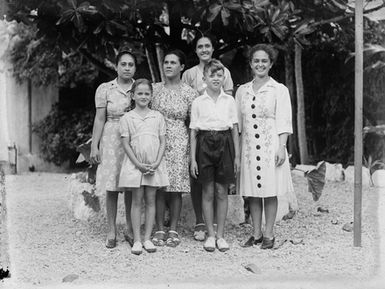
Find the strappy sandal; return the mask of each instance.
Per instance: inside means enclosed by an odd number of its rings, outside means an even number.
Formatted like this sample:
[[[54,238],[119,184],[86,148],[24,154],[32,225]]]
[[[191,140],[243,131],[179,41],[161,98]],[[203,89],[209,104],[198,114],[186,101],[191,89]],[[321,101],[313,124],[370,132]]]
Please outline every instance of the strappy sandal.
[[[171,230],[168,232],[168,236],[166,241],[166,245],[169,247],[175,247],[179,245],[181,241],[180,242],[179,236],[177,232],[173,230]]]
[[[206,227],[204,223],[199,223],[201,224],[196,224],[194,227],[194,233],[193,235],[195,240],[198,241],[204,241],[205,239],[205,235],[206,235],[205,231]]]
[[[115,248],[117,243],[117,242],[116,238],[112,239],[108,239],[107,237],[105,246],[110,249]]]
[[[166,241],[166,233],[163,231],[157,231],[153,236],[152,240],[151,240],[154,245],[157,246],[164,246]]]

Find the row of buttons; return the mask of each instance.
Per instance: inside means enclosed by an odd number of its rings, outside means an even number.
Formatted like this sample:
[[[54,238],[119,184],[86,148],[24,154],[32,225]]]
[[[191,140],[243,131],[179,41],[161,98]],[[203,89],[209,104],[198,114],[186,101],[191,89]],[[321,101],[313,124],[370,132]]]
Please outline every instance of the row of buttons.
[[[257,138],[258,140],[260,136],[257,132],[255,135],[256,140]],[[262,167],[258,166],[256,167],[257,171],[260,171]],[[259,150],[261,149],[260,145],[256,145],[256,149]],[[256,160],[259,161],[261,160],[260,156],[256,156]],[[259,175],[256,176],[257,180],[261,180],[261,176]],[[254,129],[257,129],[258,127],[258,125],[256,124],[253,125]],[[262,186],[259,182],[257,185],[258,188],[261,188]],[[252,118],[256,119],[256,114],[252,114]],[[255,105],[253,103],[251,106],[252,109],[255,109]],[[255,97],[252,99],[255,100]]]

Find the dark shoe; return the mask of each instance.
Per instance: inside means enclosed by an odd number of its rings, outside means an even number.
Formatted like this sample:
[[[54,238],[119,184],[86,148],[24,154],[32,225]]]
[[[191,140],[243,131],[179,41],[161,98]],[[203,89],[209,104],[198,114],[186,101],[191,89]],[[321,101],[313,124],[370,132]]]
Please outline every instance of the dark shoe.
[[[261,248],[262,249],[270,249],[274,247],[275,238],[273,237],[272,239],[265,237],[264,236],[262,241]]]
[[[133,247],[134,241],[133,237],[131,237],[126,233],[124,233],[124,239],[129,243],[130,247]]]
[[[107,248],[111,248],[109,249],[116,247],[116,238],[112,239],[108,239],[106,240],[106,244],[105,244]]]
[[[254,245],[258,245],[258,244],[262,243],[263,239],[263,234],[260,238],[256,239],[254,238],[256,237],[252,236],[241,246],[244,247],[250,247]]]

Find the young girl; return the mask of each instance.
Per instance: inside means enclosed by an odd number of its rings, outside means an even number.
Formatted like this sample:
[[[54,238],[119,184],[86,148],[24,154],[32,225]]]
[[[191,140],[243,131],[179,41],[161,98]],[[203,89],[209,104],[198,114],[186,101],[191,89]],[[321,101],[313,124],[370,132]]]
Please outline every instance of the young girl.
[[[134,254],[138,255],[142,253],[142,247],[148,252],[155,252],[156,248],[150,239],[155,217],[155,208],[156,190],[160,187],[168,186],[169,182],[163,157],[165,149],[165,138],[166,130],[165,121],[161,113],[150,109],[148,106],[151,100],[153,91],[151,83],[146,79],[139,79],[134,84],[132,90],[132,99],[134,103],[134,108],[123,116],[120,122],[120,130],[123,146],[126,153],[123,162],[120,174],[119,186],[132,189],[132,202],[131,215],[134,239],[134,244],[131,251]],[[141,212],[143,197],[145,200],[145,224],[144,243],[142,245],[140,236]]]

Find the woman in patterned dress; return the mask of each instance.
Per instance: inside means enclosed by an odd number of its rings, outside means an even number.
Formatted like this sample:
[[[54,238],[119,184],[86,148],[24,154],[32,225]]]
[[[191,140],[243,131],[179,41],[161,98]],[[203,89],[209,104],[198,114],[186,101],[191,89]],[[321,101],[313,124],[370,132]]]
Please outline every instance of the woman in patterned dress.
[[[182,193],[190,193],[189,162],[189,134],[186,122],[189,118],[190,110],[192,102],[197,96],[197,92],[188,85],[181,81],[181,73],[184,68],[185,62],[185,56],[183,52],[179,50],[174,50],[165,54],[163,65],[165,77],[165,82],[154,84],[154,90],[152,104],[152,109],[160,111],[165,116],[167,130],[166,133],[166,146],[165,157],[170,185],[164,191],[157,191],[157,203],[156,222],[158,230],[154,235],[153,240],[154,244],[159,246],[166,245],[173,247],[177,246],[180,242],[177,230],[177,224],[179,219],[182,203]],[[170,198],[170,229],[166,238],[164,226],[165,198]]]
[[[236,93],[236,98],[241,136],[241,164],[239,184],[239,191],[241,196],[248,197],[254,230],[253,234],[243,246],[247,247],[261,243],[261,249],[273,248],[275,239],[273,230],[278,206],[277,196],[294,194],[286,148],[287,136],[292,133],[292,122],[290,96],[287,87],[270,77],[269,72],[276,58],[276,51],[268,44],[258,44],[251,48],[249,62],[255,78],[250,82],[240,86]],[[261,229],[263,208],[265,216],[265,230],[263,234]]]
[[[95,95],[95,100],[96,112],[93,129],[91,152],[91,161],[98,165],[96,179],[96,189],[98,196],[106,192],[106,204],[108,231],[106,241],[106,248],[112,248],[116,246],[116,224],[118,193],[124,190],[118,187],[120,170],[125,153],[121,142],[119,130],[119,121],[125,112],[129,110],[131,103],[130,90],[134,82],[133,76],[136,70],[136,59],[134,55],[128,51],[120,51],[116,58],[116,62],[117,78],[109,82],[103,83],[97,88]],[[130,215],[131,201],[131,192],[125,191],[124,196],[126,215],[126,229],[125,238],[132,246],[132,227]]]

